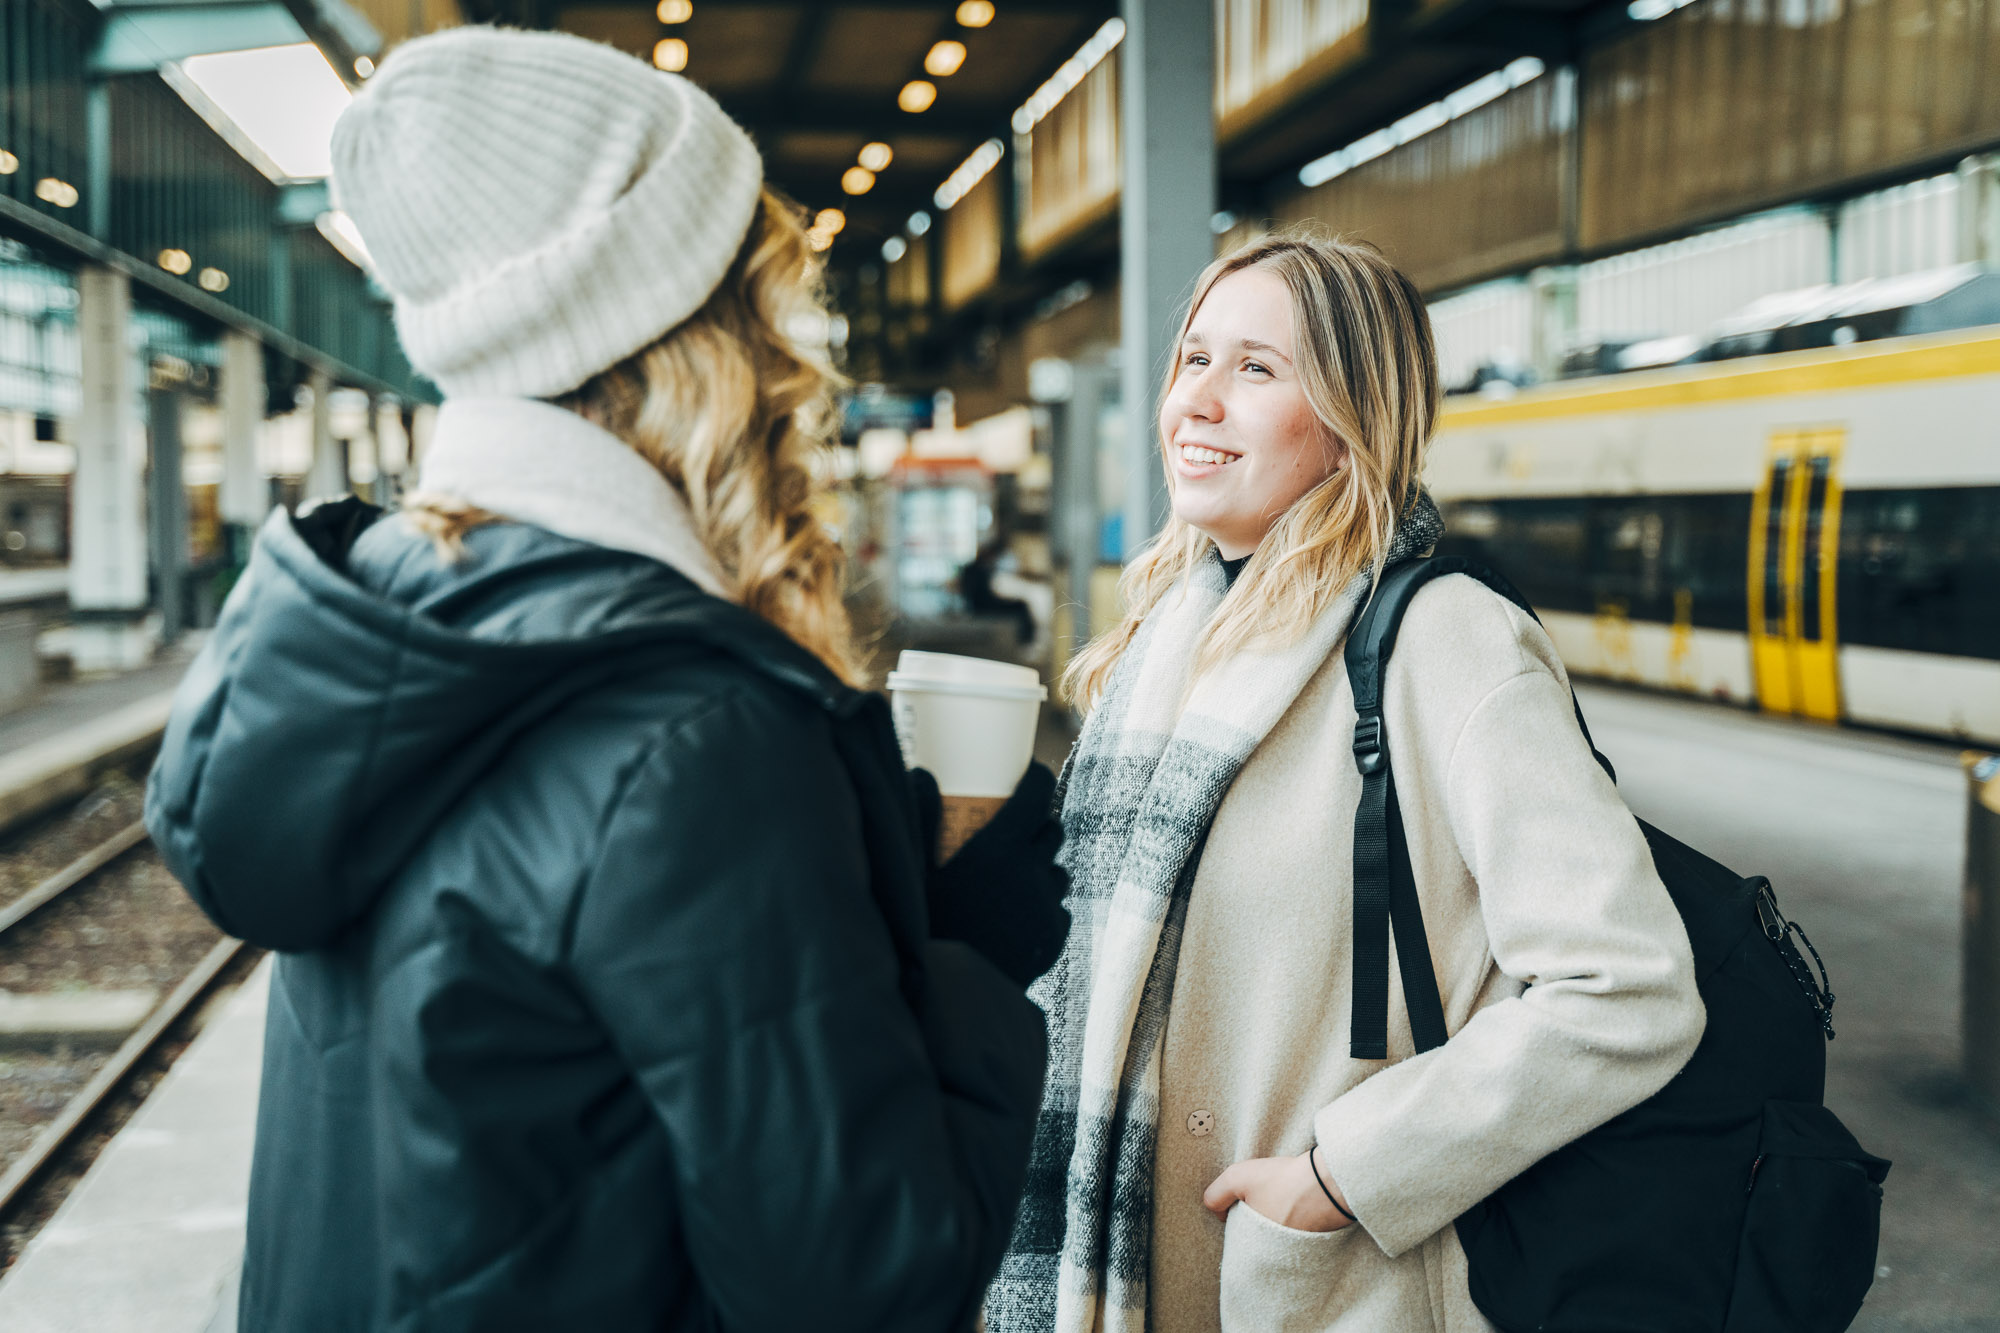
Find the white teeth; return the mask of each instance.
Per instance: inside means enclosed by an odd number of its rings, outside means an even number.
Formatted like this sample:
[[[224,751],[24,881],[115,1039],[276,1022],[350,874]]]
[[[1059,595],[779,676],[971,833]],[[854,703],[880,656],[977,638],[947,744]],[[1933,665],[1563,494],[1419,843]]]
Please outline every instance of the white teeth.
[[[1181,451],[1184,460],[1192,464],[1207,465],[1220,465],[1232,462],[1239,456],[1196,446],[1182,446]]]

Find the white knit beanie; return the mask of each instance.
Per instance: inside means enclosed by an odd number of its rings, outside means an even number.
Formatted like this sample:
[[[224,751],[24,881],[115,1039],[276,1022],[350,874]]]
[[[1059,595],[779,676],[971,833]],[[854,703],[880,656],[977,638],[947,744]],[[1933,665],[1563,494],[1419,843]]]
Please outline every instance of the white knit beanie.
[[[408,41],[392,53],[338,121],[333,136],[333,202],[351,217],[395,303],[397,329],[410,362],[451,396],[549,397],[568,391],[660,337],[700,308],[727,272],[753,220],[762,182],[761,160],[747,136],[698,86],[604,45],[567,35],[466,27]]]

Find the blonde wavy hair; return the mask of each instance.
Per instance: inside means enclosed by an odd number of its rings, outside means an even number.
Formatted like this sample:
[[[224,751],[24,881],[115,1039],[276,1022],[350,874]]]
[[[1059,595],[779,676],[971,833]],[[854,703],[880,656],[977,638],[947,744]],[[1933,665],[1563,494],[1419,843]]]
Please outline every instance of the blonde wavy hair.
[[[1290,291],[1297,370],[1329,451],[1344,445],[1345,459],[1277,519],[1251,557],[1197,645],[1194,676],[1248,646],[1295,640],[1361,571],[1379,568],[1399,520],[1416,500],[1423,460],[1442,403],[1434,341],[1425,306],[1415,286],[1371,244],[1291,229],[1260,238],[1213,262],[1201,274],[1179,336],[1184,339],[1208,292],[1230,274],[1257,267],[1280,278]],[[1062,675],[1066,695],[1086,709],[1093,707],[1145,617],[1206,555],[1212,539],[1175,515],[1120,577],[1123,620],[1077,653]],[[1175,474],[1165,438],[1158,440],[1170,487]],[[1179,341],[1161,393],[1170,389],[1179,368]]]
[[[620,437],[665,476],[686,499],[698,538],[717,562],[732,598],[789,634],[851,685],[865,677],[843,601],[844,560],[840,545],[810,509],[818,487],[813,466],[835,422],[830,406],[839,378],[821,356],[796,344],[786,332],[793,318],[824,312],[820,267],[809,247],[800,210],[767,188],[728,275],[700,309],[659,339],[556,400]],[[417,493],[406,502],[405,513],[448,554],[460,553],[465,530],[497,518],[445,496]]]

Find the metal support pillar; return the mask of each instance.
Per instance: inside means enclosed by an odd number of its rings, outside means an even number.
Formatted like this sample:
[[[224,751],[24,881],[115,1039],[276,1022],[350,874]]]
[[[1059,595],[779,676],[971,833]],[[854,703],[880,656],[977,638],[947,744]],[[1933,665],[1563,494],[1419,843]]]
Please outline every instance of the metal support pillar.
[[[1580,328],[1577,269],[1572,265],[1534,269],[1528,279],[1532,302],[1532,316],[1529,364],[1538,379],[1545,382],[1557,379],[1562,359],[1578,342]]]
[[[228,330],[222,337],[223,367],[221,394],[223,426],[223,466],[218,509],[226,530],[230,561],[239,564],[248,556],[249,541],[269,509],[269,493],[257,451],[267,401],[262,342],[253,335]]]
[[[147,529],[144,484],[145,427],[139,416],[138,364],[131,346],[131,298],[129,277],[121,272],[91,264],[78,272],[78,325],[81,359],[81,387],[72,488],[70,595],[73,617],[71,657],[80,672],[130,669],[146,662],[154,646],[153,629],[147,622]]]
[[[150,451],[148,479],[148,542],[155,601],[160,613],[161,641],[172,644],[186,629],[189,518],[183,466],[182,392],[174,388],[155,388],[147,393]]]
[[[1123,551],[1128,559],[1145,547],[1162,528],[1171,509],[1158,447],[1156,422],[1160,387],[1172,358],[1179,324],[1197,275],[1214,257],[1215,243],[1209,222],[1216,210],[1216,157],[1213,104],[1213,0],[1122,0],[1121,10],[1126,26],[1120,68],[1122,183],[1121,216],[1121,305],[1123,398],[1128,456],[1124,501]]]
[[[94,77],[87,83],[85,91],[85,122],[87,189],[85,222],[89,233],[96,240],[107,243],[111,240],[112,116],[109,84],[101,77]]]
[[[332,379],[324,370],[314,370],[309,380],[312,397],[312,461],[305,481],[304,492],[306,499],[336,498],[350,494],[350,486],[345,443],[335,438],[332,429],[331,409]]]
[[[2000,154],[1984,154],[1963,159],[1958,168],[1960,212],[1959,223],[1959,261],[1979,264],[1988,271],[2000,271]]]

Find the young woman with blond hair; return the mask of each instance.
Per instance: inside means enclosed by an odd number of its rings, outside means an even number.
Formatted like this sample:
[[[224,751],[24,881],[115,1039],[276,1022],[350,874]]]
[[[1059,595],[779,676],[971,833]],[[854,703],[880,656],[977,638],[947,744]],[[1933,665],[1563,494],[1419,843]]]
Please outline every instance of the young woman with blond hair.
[[[408,42],[387,59],[336,128],[334,188],[394,296],[404,350],[445,392],[416,495],[393,516],[351,499],[271,518],[213,637],[182,690],[148,794],[148,824],[171,867],[222,927],[276,950],[239,1317],[249,1330],[946,1330],[966,1327],[1006,1244],[1039,1103],[1045,1029],[1024,987],[1054,960],[1068,928],[1045,768],[945,867],[929,866],[935,810],[904,770],[882,697],[857,691],[835,542],[813,515],[811,459],[832,376],[786,335],[795,314],[816,312],[816,267],[795,209],[768,193],[750,140],[690,83],[581,39],[469,28]]]
[[[1686,1062],[1705,1024],[1686,936],[1637,826],[1577,729],[1562,663],[1535,622],[1469,578],[1437,578],[1411,604],[1387,672],[1384,717],[1450,1041],[1414,1057],[1399,984],[1391,993],[1387,1061],[1349,1058],[1353,828],[1361,781],[1350,749],[1357,714],[1341,654],[1348,626],[1384,566],[1430,548],[1442,524],[1419,479],[1440,399],[1427,313],[1414,287],[1370,246],[1281,234],[1220,259],[1200,276],[1160,405],[1159,434],[1172,494],[1172,519],[1124,577],[1125,620],[1077,656],[1067,682],[1089,715],[1065,775],[1061,804],[1077,925],[1063,957],[1033,992],[1049,1011],[1052,1051],[1045,1111],[1014,1242],[985,1308],[993,1332],[1392,1333],[1485,1330],[1451,1221],[1534,1161],[1652,1094]]]

